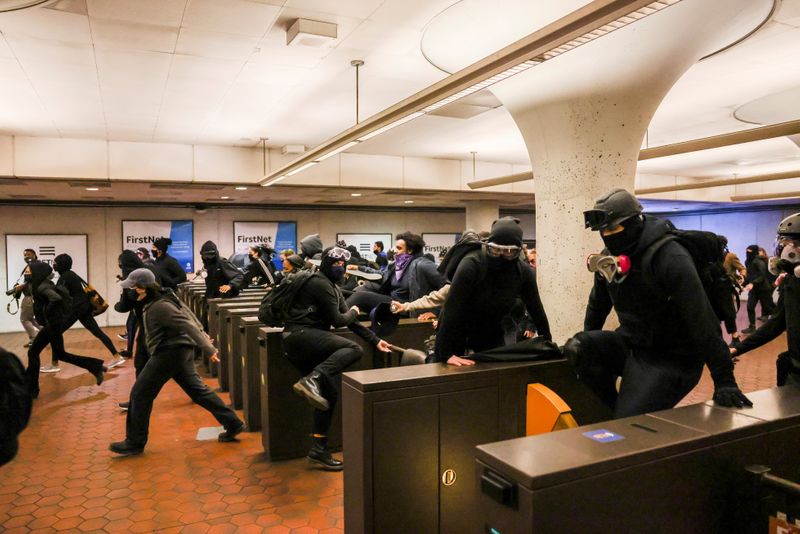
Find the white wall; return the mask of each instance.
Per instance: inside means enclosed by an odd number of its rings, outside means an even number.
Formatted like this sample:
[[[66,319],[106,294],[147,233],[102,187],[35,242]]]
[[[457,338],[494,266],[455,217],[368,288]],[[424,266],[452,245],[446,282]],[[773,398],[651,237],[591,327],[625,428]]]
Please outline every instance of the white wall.
[[[91,208],[86,207],[44,207],[3,205],[0,209],[0,227],[5,241],[5,234],[41,233],[88,234],[89,262],[89,280],[110,303],[115,303],[118,296],[115,277],[119,272],[117,258],[122,249],[121,236],[121,220],[194,220],[195,262],[199,265],[199,247],[206,240],[213,240],[225,255],[231,254],[233,247],[233,220],[257,221],[297,221],[298,240],[308,234],[319,233],[326,245],[334,243],[336,233],[398,233],[408,230],[419,234],[426,233],[460,232],[464,229],[465,217],[463,212],[416,212],[407,210],[392,212],[315,210],[278,210],[226,208],[210,209],[204,214],[196,214],[193,208],[127,207]],[[18,316],[9,316],[4,306],[0,306],[0,332],[22,331]],[[111,310],[97,320],[102,326],[123,324],[125,317]],[[0,279],[6,280],[5,245],[0,248]]]

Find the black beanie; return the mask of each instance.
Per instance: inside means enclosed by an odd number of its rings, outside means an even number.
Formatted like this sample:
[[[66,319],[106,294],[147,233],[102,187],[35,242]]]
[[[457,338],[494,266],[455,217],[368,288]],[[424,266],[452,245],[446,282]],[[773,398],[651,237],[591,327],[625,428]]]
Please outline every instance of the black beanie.
[[[54,270],[60,274],[64,273],[72,268],[73,262],[72,258],[68,254],[60,254],[54,258]]]
[[[165,237],[161,237],[154,240],[153,245],[162,252],[166,252],[168,248],[172,243],[172,239]]]
[[[488,241],[497,245],[514,246],[522,247],[523,231],[519,219],[511,217],[504,217],[493,222]]]

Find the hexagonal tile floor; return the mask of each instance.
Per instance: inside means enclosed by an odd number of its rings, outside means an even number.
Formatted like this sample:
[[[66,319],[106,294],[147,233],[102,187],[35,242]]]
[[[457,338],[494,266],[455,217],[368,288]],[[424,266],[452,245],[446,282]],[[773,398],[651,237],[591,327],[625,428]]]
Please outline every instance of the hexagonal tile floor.
[[[228,532],[323,533],[343,533],[343,474],[314,470],[304,460],[270,463],[263,458],[259,433],[243,433],[239,442],[196,441],[197,428],[218,425],[211,415],[191,402],[175,383],[169,381],[156,401],[151,420],[151,437],[144,455],[120,459],[108,450],[109,443],[124,438],[125,415],[116,404],[126,400],[135,377],[131,361],[107,374],[106,381],[98,388],[87,373],[63,363],[61,373],[41,375],[41,395],[35,404],[30,425],[21,436],[18,458],[0,469],[0,532],[152,532],[223,533]],[[66,345],[73,353],[109,357],[98,341],[81,329],[66,334]],[[24,334],[1,334],[0,345],[24,358]],[[115,339],[121,328],[109,328],[105,330]],[[210,387],[217,387],[216,379],[206,379]],[[41,359],[49,364],[49,348]]]

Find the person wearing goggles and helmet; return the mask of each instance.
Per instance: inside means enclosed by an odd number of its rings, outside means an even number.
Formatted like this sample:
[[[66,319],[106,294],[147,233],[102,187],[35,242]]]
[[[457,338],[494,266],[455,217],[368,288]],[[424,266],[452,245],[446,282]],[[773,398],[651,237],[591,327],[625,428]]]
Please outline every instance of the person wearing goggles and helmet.
[[[779,299],[776,307],[769,320],[762,325],[735,348],[731,348],[730,353],[735,356],[744,354],[773,340],[785,331],[787,335],[787,350],[779,355],[776,362],[777,372],[777,385],[793,384],[800,385],[800,212],[783,219],[778,227],[773,256],[769,262],[769,270],[778,277]]]
[[[613,189],[598,199],[592,209],[583,213],[586,228],[600,233],[606,249],[600,254],[613,258],[613,262],[594,261],[589,264],[597,267],[585,315],[584,330],[565,342],[564,352],[579,376],[619,418],[674,407],[700,380],[704,362],[708,364],[715,386],[714,401],[725,406],[752,405],[739,389],[733,373],[733,364],[722,336],[719,322],[706,296],[691,255],[675,240],[664,241],[672,227],[670,223],[642,213],[642,206],[632,194],[622,189]],[[616,310],[621,325],[616,331],[601,330],[612,308]],[[642,260],[651,245],[655,247],[648,273],[643,272]],[[619,271],[598,269],[605,264],[619,267]],[[618,393],[615,386],[619,376],[622,380]]]
[[[464,357],[470,349],[478,352],[505,345],[503,319],[514,306],[517,299],[521,299],[540,335],[549,340],[551,336],[548,320],[540,299],[534,272],[525,262],[521,253],[523,232],[518,219],[505,217],[494,222],[485,245],[468,253],[460,260],[453,276],[448,296],[439,319],[439,328],[433,360],[458,366],[473,365],[474,361]]]
[[[309,461],[325,470],[336,471],[342,470],[343,463],[332,456],[327,445],[327,438],[341,387],[341,373],[363,357],[363,351],[359,345],[332,332],[331,328],[347,327],[356,334],[382,351],[389,352],[390,346],[358,321],[359,309],[355,306],[348,308],[337,283],[344,278],[346,261],[352,257],[347,250],[339,247],[330,247],[322,252],[319,270],[310,276],[297,291],[284,326],[283,346],[289,361],[304,375],[293,387],[294,392],[304,397],[314,409],[312,432],[313,445],[308,455]]]

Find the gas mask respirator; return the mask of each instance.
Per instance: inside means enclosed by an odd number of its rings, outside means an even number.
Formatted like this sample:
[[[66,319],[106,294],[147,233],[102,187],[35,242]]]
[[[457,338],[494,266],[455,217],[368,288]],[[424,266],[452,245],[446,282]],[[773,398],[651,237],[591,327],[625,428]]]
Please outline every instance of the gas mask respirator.
[[[629,257],[625,255],[615,256],[599,254],[590,254],[587,258],[587,267],[590,272],[595,272],[599,273],[610,283],[620,283],[624,280],[631,269],[631,261]]]
[[[775,242],[774,256],[770,258],[768,266],[770,273],[777,276],[783,273],[788,273],[800,278],[800,242],[794,239],[786,237],[779,237]]]

